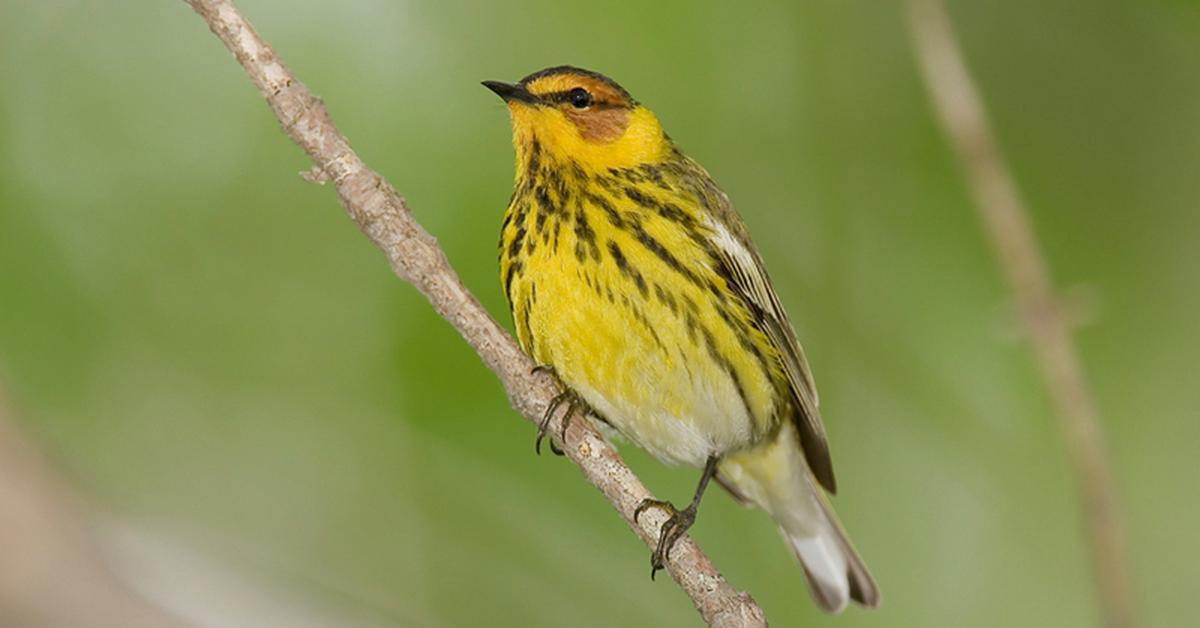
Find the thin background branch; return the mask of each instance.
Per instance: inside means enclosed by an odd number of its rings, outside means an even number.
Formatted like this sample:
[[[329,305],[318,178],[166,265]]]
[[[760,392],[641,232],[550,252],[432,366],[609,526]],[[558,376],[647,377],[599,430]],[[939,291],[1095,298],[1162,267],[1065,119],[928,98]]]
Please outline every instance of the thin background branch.
[[[942,126],[955,151],[1011,289],[1036,357],[1045,384],[1050,394],[1081,498],[1102,621],[1109,628],[1132,628],[1138,625],[1114,480],[1106,452],[1102,426],[1071,337],[1070,323],[1053,291],[1050,275],[1013,177],[1001,155],[987,120],[986,112],[954,34],[952,24],[941,0],[908,0],[909,26],[924,79]]]
[[[387,181],[363,163],[334,125],[323,103],[298,81],[230,0],[186,0],[237,59],[274,112],[286,134],[317,164],[306,179],[333,182],[341,205],[366,236],[385,254],[394,273],[424,294],[438,313],[451,323],[501,381],[513,407],[532,422],[538,422],[556,390],[547,376],[531,374],[532,363],[462,284],[433,238],[414,221],[404,200]],[[666,515],[651,510],[636,523],[631,519],[634,508],[651,494],[586,420],[572,421],[562,448],[566,455],[605,496],[647,547],[653,546]],[[766,626],[763,613],[749,594],[734,590],[690,538],[682,538],[675,546],[666,567],[709,625],[725,627]],[[561,416],[551,424],[550,433],[557,442]]]
[[[88,626],[99,628],[196,628],[130,588],[110,570],[99,545],[81,516],[83,509],[76,497],[22,432],[7,403],[4,392],[0,390],[0,570],[0,625],[45,628]]]

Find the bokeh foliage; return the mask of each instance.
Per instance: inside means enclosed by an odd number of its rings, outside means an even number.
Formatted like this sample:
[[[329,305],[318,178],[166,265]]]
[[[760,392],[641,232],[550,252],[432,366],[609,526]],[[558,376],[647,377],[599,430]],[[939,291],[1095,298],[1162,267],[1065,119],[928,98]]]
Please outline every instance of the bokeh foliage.
[[[295,176],[307,166],[229,56],[182,2],[114,3],[48,0],[0,5],[0,374],[34,431],[100,509],[197,538],[235,564],[337,606],[367,607],[391,625],[692,625],[696,616],[673,585],[648,582],[647,552],[565,461],[532,455],[532,427],[513,416],[495,379],[413,290],[401,284],[338,208],[332,194]],[[496,237],[512,171],[506,112],[478,80],[512,79],[545,66],[568,62],[606,72],[655,109],[674,138],[712,172],[744,214],[814,364],[842,489],[836,504],[884,590],[884,608],[824,621],[807,598],[800,573],[766,517],[713,492],[693,533],[735,585],[754,593],[776,626],[1083,626],[1096,619],[1076,502],[1052,415],[956,166],[931,116],[914,66],[899,4],[881,2],[731,3],[388,2],[305,3],[245,0],[239,4],[302,80],[321,95],[361,155],[400,189],[467,283],[501,321],[509,320],[496,277]],[[1200,437],[1196,356],[1200,354],[1200,82],[1200,9],[1184,1],[1057,0],[1049,3],[984,0],[950,8],[1056,276],[1088,323],[1077,336],[1103,413],[1124,500],[1138,592],[1150,625],[1187,625],[1200,579],[1196,447]],[[627,458],[661,497],[685,499],[696,477],[692,470],[665,468],[626,446]]]

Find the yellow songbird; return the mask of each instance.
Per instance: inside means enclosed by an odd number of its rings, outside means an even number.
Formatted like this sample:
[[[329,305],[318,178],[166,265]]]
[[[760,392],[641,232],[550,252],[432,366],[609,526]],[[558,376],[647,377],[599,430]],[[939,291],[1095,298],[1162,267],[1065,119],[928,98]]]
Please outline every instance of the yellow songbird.
[[[536,72],[513,84],[489,81],[483,84],[506,101],[511,117],[516,160],[515,189],[504,216],[500,244],[500,273],[522,349],[556,374],[569,397],[657,459],[705,469],[691,504],[680,510],[666,502],[646,501],[638,508],[661,507],[671,511],[651,558],[653,572],[661,568],[676,540],[691,526],[706,485],[712,477],[736,495],[763,508],[774,518],[804,569],[813,597],[824,610],[838,613],[851,600],[868,607],[879,605],[879,591],[843,530],[824,492],[834,493],[835,482],[813,378],[803,352],[741,219],[705,170],[681,152],[662,129],[654,114],[614,81],[597,73],[563,65]]]

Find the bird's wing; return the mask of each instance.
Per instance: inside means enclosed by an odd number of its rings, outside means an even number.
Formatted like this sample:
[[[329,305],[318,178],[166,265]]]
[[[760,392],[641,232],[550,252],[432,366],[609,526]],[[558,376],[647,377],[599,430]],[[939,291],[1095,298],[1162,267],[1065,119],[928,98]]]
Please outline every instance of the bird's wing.
[[[731,288],[740,294],[762,329],[779,353],[797,411],[795,417],[805,457],[812,472],[821,485],[832,494],[837,490],[824,428],[819,413],[819,401],[814,381],[803,350],[796,338],[792,327],[767,275],[760,258],[750,245],[745,229],[731,208],[719,216],[710,217],[713,232],[713,241],[719,254],[719,259]]]

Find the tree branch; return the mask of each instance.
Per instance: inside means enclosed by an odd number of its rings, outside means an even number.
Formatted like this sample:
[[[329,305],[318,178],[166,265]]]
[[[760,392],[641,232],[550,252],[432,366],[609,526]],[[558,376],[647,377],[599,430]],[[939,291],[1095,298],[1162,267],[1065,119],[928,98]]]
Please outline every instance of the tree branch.
[[[1081,498],[1103,624],[1111,628],[1132,628],[1137,625],[1116,490],[1105,447],[1103,429],[1071,337],[1070,323],[1061,308],[1020,194],[990,130],[984,105],[969,73],[942,0],[908,0],[909,25],[922,72],[940,122],[957,155],[1028,332],[1042,376],[1053,402]]]
[[[366,236],[382,251],[396,275],[416,287],[430,302],[434,309],[460,333],[502,382],[513,408],[536,424],[556,391],[548,377],[530,372],[534,365],[460,282],[435,240],[413,220],[405,201],[384,178],[366,166],[335,127],[323,103],[298,81],[230,0],[186,0],[237,59],[277,117],[285,133],[308,154],[316,166],[306,179],[333,182],[341,205]],[[651,510],[636,525],[632,518],[633,509],[651,494],[587,420],[572,421],[562,448],[566,455],[605,496],[646,546],[651,548],[667,515]],[[692,540],[684,537],[676,544],[666,568],[710,626],[731,627],[766,626],[763,613],[749,594],[734,590]],[[550,436],[557,442],[562,416],[551,423]]]

